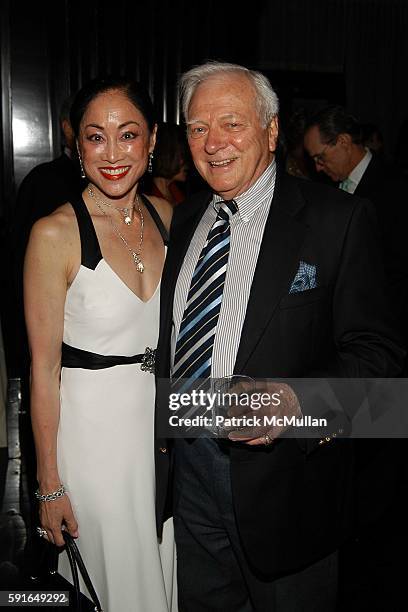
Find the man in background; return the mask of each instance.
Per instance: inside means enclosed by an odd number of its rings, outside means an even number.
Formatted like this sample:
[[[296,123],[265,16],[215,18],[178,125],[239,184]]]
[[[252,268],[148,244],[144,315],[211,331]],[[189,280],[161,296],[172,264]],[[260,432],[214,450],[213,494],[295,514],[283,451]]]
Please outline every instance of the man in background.
[[[341,106],[327,106],[311,117],[305,133],[304,144],[318,171],[324,172],[338,188],[351,194],[369,199],[373,203],[377,215],[384,261],[386,285],[389,301],[404,346],[408,346],[408,244],[406,238],[406,230],[408,226],[408,183],[392,165],[387,164],[382,156],[363,145],[364,131],[363,126]],[[397,439],[368,439],[356,441],[356,483],[357,517],[356,534],[359,538],[345,551],[349,558],[342,565],[361,568],[362,582],[366,582],[367,590],[372,591],[380,584],[384,585],[384,593],[393,583],[392,568],[398,566],[398,550],[402,547],[396,543],[403,532],[396,535],[389,526],[399,524],[395,519],[401,512],[400,495],[407,478],[403,471],[405,451],[405,442]],[[403,375],[408,371],[405,363]]]
[[[392,304],[401,326],[405,341],[408,341],[408,327],[406,315],[408,304],[408,251],[406,237],[406,230],[408,223],[408,183],[393,166],[385,163],[382,157],[364,146],[362,125],[341,106],[327,106],[314,115],[309,121],[304,140],[305,147],[314,162],[318,172],[323,172],[342,190],[370,200],[375,206],[381,234],[387,286]]]
[[[32,226],[39,218],[50,214],[59,206],[73,198],[78,198],[85,187],[85,183],[81,176],[76,149],[75,141],[69,117],[72,100],[72,96],[65,100],[62,106],[59,119],[62,137],[62,150],[60,155],[51,161],[37,165],[29,172],[22,182],[17,196],[13,226],[13,233],[16,238],[20,257],[24,255],[25,249]]]

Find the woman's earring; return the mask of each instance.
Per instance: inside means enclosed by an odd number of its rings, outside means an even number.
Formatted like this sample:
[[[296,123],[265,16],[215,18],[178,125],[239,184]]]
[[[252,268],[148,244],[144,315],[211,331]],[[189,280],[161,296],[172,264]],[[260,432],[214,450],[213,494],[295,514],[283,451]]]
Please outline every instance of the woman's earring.
[[[153,152],[151,152],[149,153],[148,164],[148,172],[151,174],[153,170],[152,162],[153,158]]]
[[[80,165],[80,175],[82,179],[84,179],[86,178],[86,174],[85,173],[81,156],[78,150],[79,163]]]
[[[82,179],[86,178],[86,174],[85,173],[83,164],[79,148],[78,143],[76,143],[78,158],[80,166],[80,175]]]

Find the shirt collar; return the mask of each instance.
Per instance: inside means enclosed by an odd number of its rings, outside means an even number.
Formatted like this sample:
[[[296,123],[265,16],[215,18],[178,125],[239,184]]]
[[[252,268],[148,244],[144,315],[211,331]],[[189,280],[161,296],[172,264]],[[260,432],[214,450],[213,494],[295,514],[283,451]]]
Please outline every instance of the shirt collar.
[[[276,161],[274,159],[257,180],[248,190],[234,199],[237,205],[239,217],[244,220],[248,220],[256,211],[265,199],[272,199],[276,177]],[[224,200],[218,194],[214,194],[213,199],[213,206],[218,213],[219,203]]]
[[[372,158],[372,154],[370,150],[366,148],[366,154],[361,160],[355,167],[349,175],[348,178],[351,182],[352,181],[357,187],[364,173]]]

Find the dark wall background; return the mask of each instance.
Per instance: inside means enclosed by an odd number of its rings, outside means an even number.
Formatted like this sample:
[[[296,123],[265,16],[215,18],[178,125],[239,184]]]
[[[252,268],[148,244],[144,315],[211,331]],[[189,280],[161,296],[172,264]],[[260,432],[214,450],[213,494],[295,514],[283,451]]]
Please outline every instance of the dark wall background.
[[[0,212],[3,228],[12,217],[15,192],[22,179],[32,167],[59,154],[60,144],[58,113],[62,100],[89,78],[106,72],[130,73],[148,85],[162,120],[179,121],[176,87],[179,72],[208,58],[242,63],[265,71],[280,95],[283,120],[296,106],[317,107],[329,102],[343,103],[362,120],[376,122],[383,129],[388,155],[394,152],[401,123],[408,115],[408,88],[406,74],[408,62],[408,2],[404,0],[251,0],[245,9],[238,8],[237,3],[208,0],[204,3],[158,0],[119,0],[107,2],[94,0],[61,0],[29,5],[3,0],[1,15],[1,59]]]

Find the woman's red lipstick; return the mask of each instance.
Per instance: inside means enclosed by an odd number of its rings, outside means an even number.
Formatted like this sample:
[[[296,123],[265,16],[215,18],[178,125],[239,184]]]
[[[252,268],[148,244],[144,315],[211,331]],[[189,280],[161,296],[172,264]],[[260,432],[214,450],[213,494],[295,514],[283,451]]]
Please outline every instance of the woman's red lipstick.
[[[130,166],[117,166],[113,167],[104,167],[98,168],[103,177],[109,180],[116,181],[122,178],[127,175],[128,171],[130,170]]]

